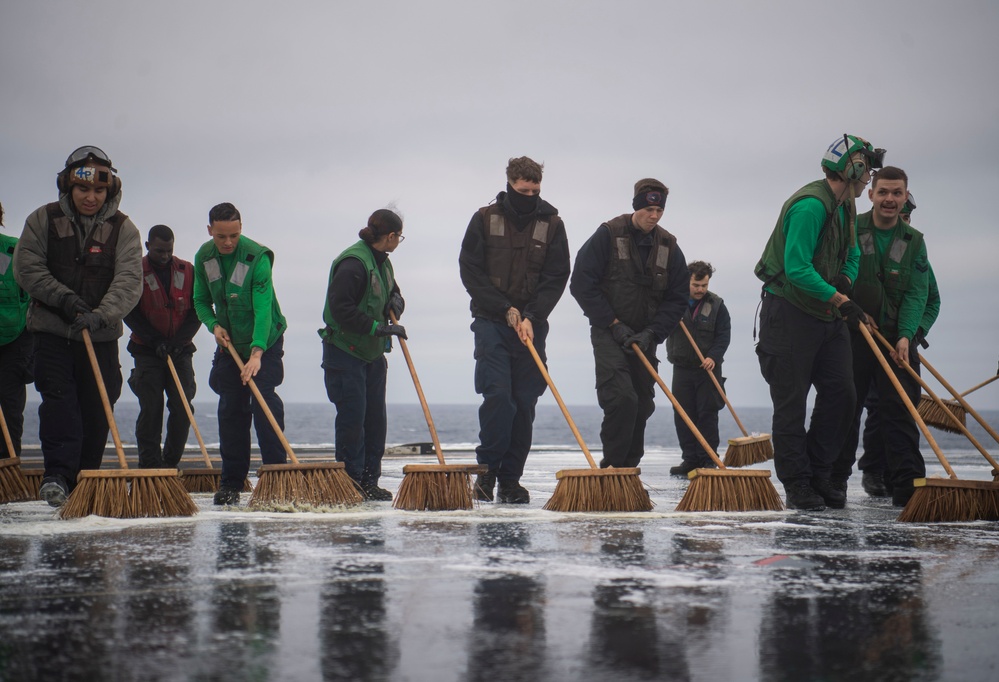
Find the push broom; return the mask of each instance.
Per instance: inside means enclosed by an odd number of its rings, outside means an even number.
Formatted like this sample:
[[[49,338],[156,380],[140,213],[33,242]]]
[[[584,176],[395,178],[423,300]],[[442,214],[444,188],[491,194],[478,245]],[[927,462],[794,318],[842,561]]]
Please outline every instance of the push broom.
[[[171,357],[167,354],[167,365],[183,404],[191,426],[195,433],[205,464],[207,468],[186,468],[182,470],[181,481],[188,492],[195,493],[209,493],[217,491],[221,483],[221,471],[213,467],[204,442],[182,384]],[[252,492],[253,488],[251,482],[246,478],[242,492]]]
[[[722,398],[744,437],[733,438],[728,440],[728,447],[723,460],[724,464],[729,467],[740,467],[763,462],[773,459],[774,453],[770,434],[750,435],[740,420],[721,385],[713,371],[705,370]],[[681,319],[679,324],[701,362],[706,361],[690,332]]]
[[[943,407],[943,402],[934,392],[928,383],[906,362],[903,366],[911,377],[927,392],[928,396],[936,405],[940,406],[940,414],[950,419],[950,425],[956,433],[962,433],[978,450],[993,468],[993,477],[999,469],[999,463],[996,462],[975,437],[953,412]],[[889,351],[894,351],[893,347],[887,339],[875,329],[873,334],[882,345]],[[926,423],[930,425],[924,414],[920,411],[920,415]]]
[[[955,390],[925,358],[920,353],[919,357],[920,361],[933,375],[951,394],[964,410],[974,418],[990,435],[999,444],[999,435],[963,397],[962,395],[957,393]],[[993,471],[993,478],[999,477],[999,469]]]
[[[455,465],[446,463],[436,429],[420,382],[405,339],[399,337],[399,341],[418,395],[433,442],[438,464],[412,464],[403,467],[403,479],[393,502],[393,507],[404,510],[417,511],[439,511],[472,509],[474,505],[471,475],[485,473],[489,468],[485,465]],[[389,313],[394,324],[399,323],[394,313]]]
[[[28,482],[20,466],[20,457],[16,456],[14,447],[2,409],[0,407],[0,426],[2,430],[8,456],[7,458],[0,459],[0,503],[6,503],[33,499]]]
[[[114,443],[120,470],[83,470],[79,472],[76,487],[58,512],[60,519],[71,519],[94,515],[112,518],[130,518],[191,516],[197,513],[197,507],[179,480],[180,472],[174,468],[129,470],[106,389],[88,329],[83,328],[82,336]]]
[[[735,471],[726,467],[704,438],[637,344],[632,344],[632,349],[658,384],[693,434],[718,468],[714,469],[702,468],[693,470],[687,475],[691,482],[675,511],[781,511],[785,507],[770,480],[771,473],[767,470],[743,470]]]
[[[258,480],[248,504],[250,508],[286,511],[299,509],[311,511],[327,507],[360,504],[363,498],[357,486],[346,473],[344,464],[339,462],[300,463],[253,379],[248,380],[249,387],[290,459],[290,464],[263,464],[258,471]],[[233,344],[229,343],[227,347],[241,373],[244,365]]]
[[[930,396],[923,394],[917,407],[926,424],[951,432],[960,433],[960,430],[955,428],[954,421],[948,418],[945,412],[953,414],[962,426],[966,424],[966,411],[957,400],[934,401]],[[998,379],[999,373],[960,394],[962,398]]]
[[[545,510],[563,512],[615,512],[650,511],[654,506],[640,478],[641,469],[637,467],[599,468],[592,456],[533,344],[533,340],[527,337],[524,341],[562,412],[589,465],[589,469],[567,469],[556,472],[557,484],[552,496],[544,506]]]
[[[914,492],[897,520],[901,522],[937,522],[981,520],[999,520],[999,505],[997,499],[999,484],[993,482],[960,480],[955,473],[882,353],[865,325],[860,324],[860,331],[925,438],[930,445],[949,478],[923,478],[913,480]]]

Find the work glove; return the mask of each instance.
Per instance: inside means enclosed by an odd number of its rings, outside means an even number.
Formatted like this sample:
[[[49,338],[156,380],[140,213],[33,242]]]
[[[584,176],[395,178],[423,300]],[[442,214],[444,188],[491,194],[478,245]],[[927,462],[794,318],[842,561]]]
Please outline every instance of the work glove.
[[[832,284],[835,288],[837,292],[845,296],[850,297],[852,293],[853,285],[847,276],[841,273],[835,275],[832,281]]]
[[[185,345],[169,345],[169,355],[175,359],[177,359],[183,355],[185,350]]]
[[[379,337],[397,336],[403,339],[408,339],[408,338],[405,328],[400,324],[390,325],[379,323],[375,329],[374,336]]]
[[[614,341],[626,349],[626,350],[630,349],[630,344],[628,344],[628,339],[635,335],[634,330],[624,323],[618,322],[610,327]]]
[[[80,333],[84,328],[88,329],[91,333],[98,331],[104,324],[103,318],[97,312],[88,311],[88,312],[78,315],[72,323],[70,329],[76,333]]]
[[[853,300],[848,300],[839,306],[839,311],[844,320],[849,328],[853,330],[859,330],[860,324],[868,324],[868,317],[860,307]]]
[[[83,300],[80,296],[71,293],[65,296],[61,305],[61,309],[66,318],[72,323],[78,315],[91,312],[91,308]]]
[[[155,352],[158,358],[165,360],[170,354],[170,347],[166,342],[156,345]]]
[[[405,308],[405,302],[402,296],[399,292],[393,292],[389,300],[388,305],[390,312],[394,314],[397,319],[401,318]]]
[[[654,332],[650,329],[646,328],[639,332],[632,335],[626,342],[626,348],[631,349],[632,344],[637,344],[643,353],[646,354],[658,344]]]
[[[920,326],[912,339],[912,345],[914,348],[918,346],[925,349],[929,347],[928,343],[925,339],[925,332]]]

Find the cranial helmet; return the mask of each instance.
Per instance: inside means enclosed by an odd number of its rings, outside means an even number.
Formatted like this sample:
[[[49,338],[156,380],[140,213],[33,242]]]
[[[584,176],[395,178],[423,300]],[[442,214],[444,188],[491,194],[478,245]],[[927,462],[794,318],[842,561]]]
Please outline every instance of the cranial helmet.
[[[906,201],[900,213],[904,215],[910,215],[916,207],[916,203],[913,196],[911,192],[908,192]]]
[[[73,151],[67,158],[64,169],[57,175],[57,187],[60,193],[68,193],[73,185],[107,189],[109,196],[115,196],[121,189],[120,179],[114,174],[116,170],[105,152],[96,146],[83,146]]]
[[[822,167],[838,173],[845,180],[858,180],[868,171],[882,167],[885,149],[876,149],[866,140],[857,136],[844,134],[829,145],[821,161]]]

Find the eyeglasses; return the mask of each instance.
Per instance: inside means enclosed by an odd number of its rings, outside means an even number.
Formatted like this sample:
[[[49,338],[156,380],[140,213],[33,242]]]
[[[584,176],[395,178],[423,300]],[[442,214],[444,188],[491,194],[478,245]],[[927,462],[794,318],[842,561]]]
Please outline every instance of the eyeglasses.
[[[400,243],[404,241],[405,237],[401,232],[397,232],[393,234],[396,234]]]
[[[65,166],[68,167],[85,162],[92,157],[97,160],[107,165],[113,172],[117,172],[107,154],[102,150],[95,146],[83,146],[73,151],[66,160]]]

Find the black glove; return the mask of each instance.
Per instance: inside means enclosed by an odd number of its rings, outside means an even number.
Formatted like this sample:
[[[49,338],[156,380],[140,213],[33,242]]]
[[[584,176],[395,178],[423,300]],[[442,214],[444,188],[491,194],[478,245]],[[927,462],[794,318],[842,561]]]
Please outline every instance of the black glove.
[[[92,333],[97,331],[105,325],[102,318],[97,312],[86,312],[76,317],[70,327],[73,332],[80,333],[84,328],[88,329]]]
[[[397,336],[403,339],[408,339],[408,338],[405,328],[400,324],[390,325],[379,323],[376,327],[374,334],[374,336],[379,337]]]
[[[405,308],[405,302],[402,296],[399,292],[393,292],[389,300],[388,305],[389,310],[395,315],[396,319],[401,318]]]
[[[628,339],[635,335],[634,330],[624,323],[619,322],[611,326],[611,330],[614,341],[627,349],[629,348]]]
[[[174,359],[178,359],[184,353],[185,349],[185,345],[169,345],[169,355],[173,357]]]
[[[155,353],[160,359],[165,360],[170,353],[170,348],[168,344],[164,342],[157,345],[155,349]]]
[[[913,337],[911,346],[914,348],[921,347],[925,349],[929,347],[928,343],[925,339],[925,332],[920,326],[917,331]]]
[[[66,318],[72,323],[78,315],[91,312],[91,308],[84,302],[82,298],[75,294],[68,294],[62,302],[61,309]]]
[[[848,277],[841,273],[834,276],[834,277],[831,283],[835,288],[837,292],[845,296],[850,297],[852,293],[853,286]]]
[[[866,324],[868,321],[868,317],[860,307],[851,300],[848,300],[839,306],[839,312],[850,329],[858,330],[861,324]]]
[[[646,328],[630,337],[626,342],[626,346],[629,350],[633,344],[637,344],[643,353],[647,354],[650,349],[654,348],[657,342],[654,332],[650,329]]]

